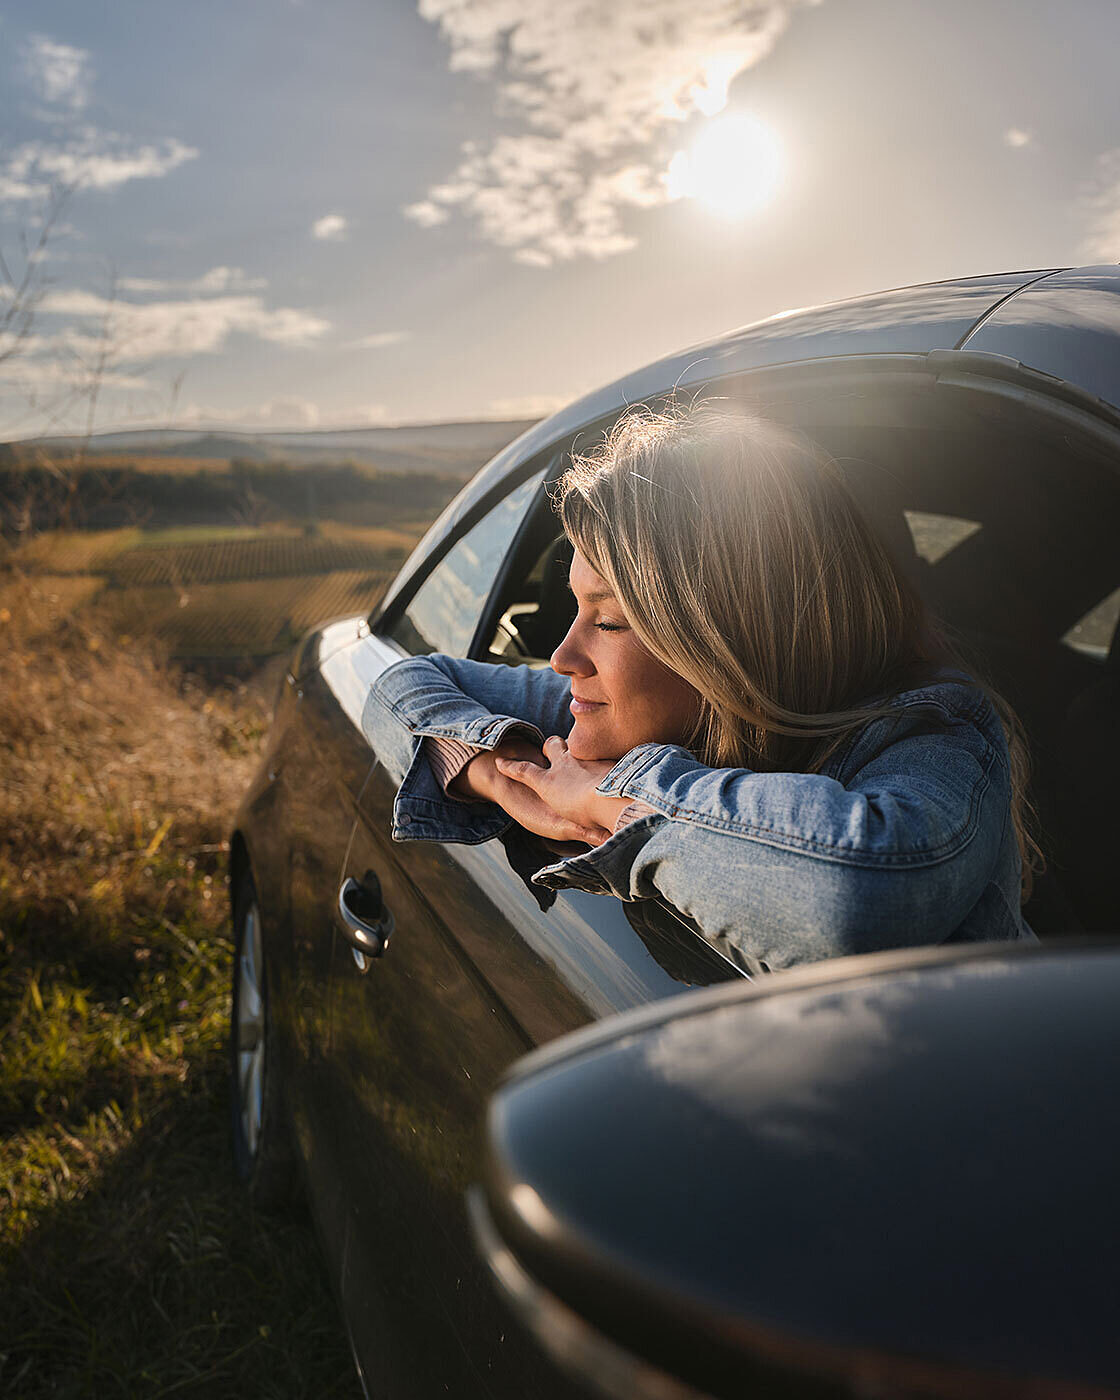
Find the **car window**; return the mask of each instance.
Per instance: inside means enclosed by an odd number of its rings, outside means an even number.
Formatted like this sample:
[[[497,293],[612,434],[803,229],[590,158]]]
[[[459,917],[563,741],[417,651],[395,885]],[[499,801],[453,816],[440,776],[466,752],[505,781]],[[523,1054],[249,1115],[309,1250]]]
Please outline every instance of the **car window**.
[[[980,522],[926,511],[904,510],[904,516],[912,538],[914,550],[918,557],[930,564],[937,564],[953,549],[964,542],[982,528]]]
[[[890,425],[860,433],[841,431],[833,447],[869,521],[942,622],[965,666],[990,684],[1013,707],[1030,752],[1031,825],[1045,852],[1048,872],[1037,884],[1025,917],[1041,935],[1115,927],[1116,907],[1109,855],[1118,837],[1114,795],[1120,771],[1120,549],[1120,481],[1113,452],[1096,437],[1038,416],[960,412],[961,405],[948,401],[923,405],[920,427]]]
[[[1065,645],[1099,662],[1104,662],[1108,658],[1113,641],[1120,627],[1120,587],[1105,597],[1085,614],[1061,639]]]
[[[518,558],[514,559],[494,614],[494,632],[484,653],[485,659],[516,665],[545,666],[567,631],[575,614],[575,601],[567,585],[572,553],[571,544],[557,530],[557,521],[551,509],[537,512],[526,533]]]
[[[540,489],[543,474],[537,474],[520,484],[460,539],[426,579],[398,619],[386,631],[410,653],[416,655],[437,652],[465,656],[473,637],[484,605],[534,494]]]

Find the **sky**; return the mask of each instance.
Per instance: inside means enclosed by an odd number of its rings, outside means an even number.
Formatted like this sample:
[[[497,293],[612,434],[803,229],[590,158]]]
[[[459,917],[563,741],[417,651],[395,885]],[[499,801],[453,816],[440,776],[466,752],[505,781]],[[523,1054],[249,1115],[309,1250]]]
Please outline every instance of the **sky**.
[[[13,284],[28,270],[39,295],[18,345],[12,291],[0,289],[0,440],[53,431],[152,426],[286,429],[539,416],[657,357],[775,313],[899,285],[981,273],[1120,261],[1120,3],[1116,0],[376,0],[6,0],[0,0],[0,246]],[[53,209],[45,247],[32,251]]]

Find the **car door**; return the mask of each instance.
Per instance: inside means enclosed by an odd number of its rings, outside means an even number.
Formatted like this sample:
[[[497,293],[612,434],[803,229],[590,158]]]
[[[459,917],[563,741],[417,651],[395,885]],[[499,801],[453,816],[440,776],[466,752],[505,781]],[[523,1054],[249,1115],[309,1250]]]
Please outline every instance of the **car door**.
[[[741,975],[676,915],[578,891],[556,894],[531,886],[527,876],[551,857],[522,831],[478,846],[390,840],[390,813],[410,746],[373,753],[339,880],[349,888],[352,910],[390,939],[382,957],[371,957],[349,940],[342,916],[332,966],[330,1113],[338,1178],[348,1211],[341,1277],[343,1303],[360,1367],[372,1393],[548,1395],[553,1384],[499,1310],[468,1238],[463,1194],[478,1174],[484,1104],[503,1071],[526,1050],[599,1017],[696,986]],[[508,561],[534,516],[548,509],[537,472],[461,536],[388,629],[324,664],[325,683],[359,702],[375,674],[411,649],[466,652],[479,632],[480,618],[512,612],[487,596],[508,577]]]
[[[277,981],[275,1004],[281,1020],[281,1041],[287,1052],[283,1071],[290,1121],[328,1255],[337,1257],[343,1245],[346,1221],[335,1179],[323,1090],[330,1064],[329,977],[336,926],[323,892],[335,889],[355,817],[357,798],[371,764],[359,731],[339,723],[338,697],[317,668],[296,662],[286,677],[282,704],[292,712],[268,773],[276,797],[274,828],[283,832],[287,858],[288,898],[287,949],[275,962]]]

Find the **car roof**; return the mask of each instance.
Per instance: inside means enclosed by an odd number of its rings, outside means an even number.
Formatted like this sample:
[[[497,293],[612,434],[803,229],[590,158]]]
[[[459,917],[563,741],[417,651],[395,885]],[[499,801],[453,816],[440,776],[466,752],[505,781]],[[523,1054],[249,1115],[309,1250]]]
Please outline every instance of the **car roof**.
[[[632,405],[753,370],[850,358],[959,352],[1003,366],[1025,365],[1051,382],[1062,381],[1115,411],[1120,410],[1120,265],[1081,268],[1021,270],[914,285],[782,313],[662,357],[578,399],[521,434],[484,467],[435,522],[412,556],[412,565],[439,551],[463,522],[488,508],[510,477],[543,452]],[[394,601],[401,579],[383,600],[386,606]]]
[[[487,494],[497,479],[547,446],[632,404],[728,375],[782,364],[853,355],[918,354],[958,348],[991,313],[1024,288],[1053,274],[1053,268],[1003,273],[915,285],[780,313],[660,358],[580,398],[530,428],[505,448],[475,480],[479,494]]]

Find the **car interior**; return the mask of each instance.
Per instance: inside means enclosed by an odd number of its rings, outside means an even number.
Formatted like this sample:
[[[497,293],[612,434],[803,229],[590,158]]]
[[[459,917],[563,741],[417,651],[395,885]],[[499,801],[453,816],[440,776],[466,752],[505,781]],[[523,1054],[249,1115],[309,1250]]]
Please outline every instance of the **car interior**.
[[[1120,773],[1120,480],[1109,430],[1036,397],[1014,399],[983,386],[940,385],[928,371],[870,376],[866,368],[839,367],[753,375],[721,388],[721,397],[800,428],[833,453],[873,527],[947,628],[968,667],[1009,701],[1026,733],[1032,758],[1031,796],[1046,865],[1025,914],[1039,936],[1115,929],[1118,923],[1108,867],[1120,826],[1115,795]],[[575,615],[567,580],[571,551],[542,492],[516,542],[495,599],[485,614],[478,653],[500,663],[544,666]]]

